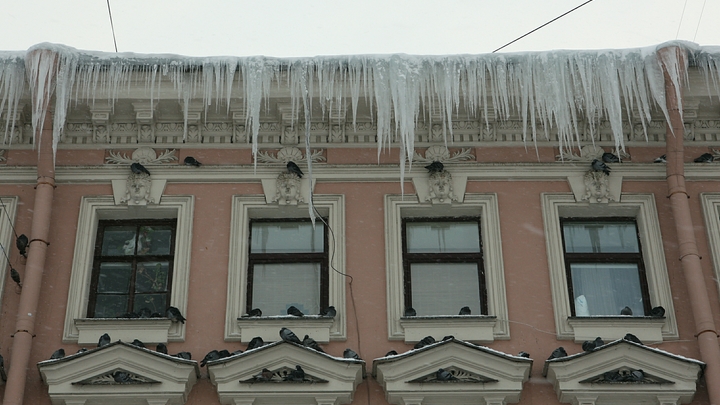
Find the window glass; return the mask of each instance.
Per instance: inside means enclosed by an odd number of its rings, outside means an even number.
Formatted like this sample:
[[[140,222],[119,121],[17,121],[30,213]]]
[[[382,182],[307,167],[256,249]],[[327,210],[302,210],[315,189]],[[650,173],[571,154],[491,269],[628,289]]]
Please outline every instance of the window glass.
[[[637,265],[632,263],[572,263],[571,267],[576,316],[611,315],[620,315],[623,308],[630,307],[634,315],[644,315],[644,306],[639,274]]]
[[[446,263],[442,264],[430,263],[416,263],[411,265],[412,295],[412,305],[419,315],[427,316],[432,315],[457,315],[460,309],[465,306],[469,306],[473,314],[481,314],[480,282],[476,263]]]
[[[104,232],[103,237],[102,256],[114,256],[135,255],[136,227],[124,226],[108,226]]]
[[[127,294],[129,291],[130,279],[132,272],[132,263],[119,263],[107,262],[100,264],[99,276],[97,289],[98,293],[123,293]]]
[[[322,252],[324,249],[324,225],[317,223],[313,226],[311,222],[301,222],[255,222],[252,224],[251,237],[251,253],[288,253],[311,252]]]
[[[406,227],[407,249],[408,253],[436,253],[459,252],[480,252],[480,242],[477,222],[407,222]]]
[[[566,252],[571,253],[586,253],[639,252],[638,238],[635,224],[626,222],[568,222],[563,225],[564,231],[564,237]]]
[[[255,264],[253,274],[253,306],[261,309],[264,315],[286,315],[289,307],[294,306],[306,314],[318,314],[320,310],[320,303],[321,267],[319,263],[285,263],[283,264]]]

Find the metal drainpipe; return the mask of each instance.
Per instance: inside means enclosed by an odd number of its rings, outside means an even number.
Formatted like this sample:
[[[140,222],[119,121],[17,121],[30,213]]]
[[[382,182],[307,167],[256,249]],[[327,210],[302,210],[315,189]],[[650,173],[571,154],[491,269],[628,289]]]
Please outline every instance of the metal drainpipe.
[[[681,265],[686,282],[702,361],[706,363],[705,380],[711,404],[720,404],[720,348],[704,275],[700,263],[700,257],[696,242],[688,199],[689,199],[685,185],[683,154],[684,127],[679,110],[675,88],[665,65],[663,66],[667,107],[670,117],[670,125],[666,131],[666,169],[670,203],[675,223],[678,241]],[[677,47],[668,47],[660,50],[660,54],[678,53],[678,60],[686,60],[685,51]],[[681,62],[680,69],[685,69]]]
[[[37,311],[47,250],[53,198],[55,183],[55,172],[52,148],[52,115],[48,112],[45,116],[43,130],[36,139],[40,142],[37,169],[37,178],[29,247],[21,295],[17,313],[16,327],[10,356],[8,376],[5,389],[3,404],[8,405],[19,405],[23,403],[25,388],[34,334]],[[49,100],[46,96],[45,107]]]

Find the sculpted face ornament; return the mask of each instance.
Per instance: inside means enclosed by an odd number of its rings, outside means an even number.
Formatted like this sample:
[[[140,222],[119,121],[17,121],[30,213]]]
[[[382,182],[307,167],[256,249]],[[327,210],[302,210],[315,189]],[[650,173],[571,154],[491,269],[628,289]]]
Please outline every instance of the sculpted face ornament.
[[[450,202],[457,199],[453,192],[452,175],[447,170],[440,171],[431,173],[428,180],[429,184],[429,194],[426,200],[434,203],[438,202],[442,203],[446,202]]]
[[[301,179],[296,173],[281,173],[277,179],[275,196],[272,202],[278,202],[279,205],[296,205],[300,202],[305,202],[301,196]]]
[[[129,205],[146,205],[149,203],[154,204],[155,200],[151,196],[151,191],[152,181],[149,175],[142,173],[139,174],[131,173],[127,181],[127,186],[125,196],[121,199],[121,203],[126,203]]]

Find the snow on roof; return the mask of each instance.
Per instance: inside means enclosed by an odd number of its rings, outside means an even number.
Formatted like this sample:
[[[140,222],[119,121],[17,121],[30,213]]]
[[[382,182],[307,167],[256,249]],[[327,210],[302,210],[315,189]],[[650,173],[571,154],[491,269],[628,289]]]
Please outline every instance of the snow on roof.
[[[431,350],[437,347],[453,342],[474,349],[498,356],[514,361],[527,362],[532,362],[532,359],[524,357],[512,355],[484,346],[475,344],[454,338],[452,339],[442,340],[422,347],[418,349],[411,349],[406,352],[395,355],[385,356],[374,359],[372,363],[382,363],[395,361],[415,355],[422,352]]]
[[[705,363],[699,360],[689,358],[656,348],[647,346],[643,344],[640,344],[623,339],[620,339],[610,342],[591,351],[586,351],[558,358],[546,360],[546,363],[560,362],[567,361],[591,354],[613,346],[625,343],[631,345],[669,357],[682,361],[697,364],[704,368],[705,367]]]

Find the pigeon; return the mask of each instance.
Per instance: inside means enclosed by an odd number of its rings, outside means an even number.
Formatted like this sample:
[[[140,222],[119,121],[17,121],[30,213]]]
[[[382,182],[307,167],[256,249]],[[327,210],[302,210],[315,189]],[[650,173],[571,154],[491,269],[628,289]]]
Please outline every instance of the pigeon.
[[[296,165],[293,161],[289,161],[286,166],[289,173],[297,175],[300,178],[302,178],[304,174],[297,164]]]
[[[644,344],[633,334],[629,333],[628,333],[622,338],[625,340],[642,345]]]
[[[302,312],[294,306],[291,306],[287,308],[287,314],[290,315],[300,317],[304,316],[304,313]]]
[[[286,342],[296,343],[297,344],[302,344],[302,343],[299,339],[290,329],[283,327],[280,331],[279,333],[282,340]]]
[[[201,367],[205,366],[208,362],[218,360],[222,358],[219,353],[218,350],[213,350],[209,352],[208,352],[201,362],[200,365]]]
[[[132,163],[130,168],[131,168],[132,173],[137,174],[145,174],[149,176],[150,176],[150,172],[141,164],[137,162],[133,163]]]
[[[129,373],[122,371],[118,370],[113,373],[113,378],[116,383],[124,383],[132,381],[132,379]]]
[[[138,312],[139,318],[150,318],[152,314],[152,310],[151,309],[147,307],[142,307]]]
[[[195,157],[190,156],[186,156],[184,159],[184,165],[188,166],[192,166],[199,167],[203,164],[194,158]]]
[[[604,152],[601,158],[603,162],[608,163],[620,163],[620,160],[618,156],[610,152]]]
[[[594,350],[604,345],[604,342],[601,337],[597,337],[594,341],[587,341],[583,342],[582,347],[584,351],[589,352]]]
[[[524,351],[520,351],[518,354],[518,357],[529,358],[530,358],[530,354],[529,353]]]
[[[236,350],[229,354],[232,356],[239,355],[237,354],[241,354],[244,352],[240,349]]]
[[[173,322],[180,322],[183,324],[185,323],[186,319],[181,313],[179,309],[173,306],[169,306],[166,312],[167,319],[168,318]]]
[[[335,307],[334,306],[330,306],[320,311],[320,315],[324,317],[328,317],[333,318],[335,317],[337,312]]]
[[[598,348],[604,345],[605,344],[604,340],[600,337],[596,337],[596,338],[594,341],[595,347]]]
[[[712,163],[714,160],[714,156],[709,153],[705,153],[700,156],[693,161],[696,163]]]
[[[65,357],[65,350],[62,348],[61,348],[52,353],[52,354],[50,358],[52,360],[61,359]]]
[[[667,159],[666,154],[664,154],[654,159],[653,163],[667,163]]]
[[[591,164],[592,170],[596,171],[597,172],[602,172],[609,176],[610,172],[610,168],[603,162],[597,159],[594,159]]]
[[[166,344],[162,343],[158,343],[156,347],[156,351],[163,354],[168,354],[168,350]]]
[[[619,372],[617,371],[609,371],[611,372],[607,372],[603,373],[603,379],[604,381],[613,382],[617,382],[622,380],[622,378]]]
[[[97,346],[98,347],[102,347],[110,344],[111,340],[111,339],[109,335],[110,334],[104,333],[99,339]]]
[[[221,359],[222,358],[230,357],[231,356],[230,352],[226,349],[224,349],[217,352]]]
[[[190,352],[182,351],[184,352],[180,352],[173,356],[176,357],[187,360],[192,360],[192,356]]]
[[[434,161],[427,166],[423,167],[428,170],[428,172],[432,174],[435,173],[439,173],[444,171],[444,166],[442,162],[438,161]]]
[[[253,378],[257,381],[269,381],[271,380],[273,376],[273,372],[266,368],[263,368],[259,374],[253,376]]]
[[[657,306],[657,307],[652,308],[650,312],[650,316],[659,318],[664,317],[665,313],[665,309],[661,306]]]
[[[150,318],[163,318],[163,315],[158,312],[153,312],[150,316]]]
[[[292,371],[286,375],[283,379],[285,381],[291,381],[300,382],[304,381],[305,377],[305,373],[301,366],[297,365],[295,370]]]
[[[303,346],[313,349],[319,352],[324,353],[324,351],[315,340],[307,335],[305,335],[303,340],[302,342]]]
[[[434,338],[431,336],[426,336],[417,343],[415,344],[414,349],[419,349],[428,345],[432,344],[436,342]]]
[[[437,370],[436,375],[436,379],[439,381],[450,381],[457,380],[457,377],[456,377],[451,373],[441,368]]]
[[[145,348],[145,344],[141,341],[138,339],[134,339],[132,343],[131,344],[138,347]]]
[[[262,311],[258,308],[254,308],[247,312],[247,314],[243,316],[246,317],[261,317],[262,315]]]
[[[459,312],[459,315],[471,315],[471,309],[468,307],[470,306],[465,306],[461,308]]]
[[[27,248],[29,244],[29,238],[24,234],[20,234],[22,235],[17,236],[16,243],[17,249],[18,247],[19,252],[23,257],[27,258]]]
[[[86,348],[83,348],[79,349],[76,353],[76,354],[83,353],[87,352],[89,350]]]
[[[346,348],[343,353],[343,358],[349,359],[353,359],[360,360],[360,358],[358,354],[356,352],[349,348]]]
[[[633,311],[632,310],[629,306],[626,306],[621,310],[620,315],[633,315]]]
[[[406,308],[404,312],[404,317],[412,317],[417,316],[417,313],[415,309],[411,307],[407,308]]]
[[[560,358],[568,356],[567,355],[567,353],[563,347],[559,347],[553,351],[548,359],[548,360]]]
[[[393,350],[390,351],[385,354],[385,357],[397,355],[398,354],[397,351]]]
[[[12,280],[19,286],[22,287],[20,276],[17,270],[12,267],[11,268],[10,275]]]
[[[443,341],[452,340],[456,338],[452,335],[447,335],[443,337],[442,340]]]
[[[250,342],[249,342],[246,350],[250,350],[261,347],[265,344],[264,343],[263,339],[259,336],[255,336],[257,337],[252,338]]]
[[[643,370],[639,369],[638,370],[634,370],[630,373],[629,380],[635,382],[640,382],[643,380],[645,376]]]

